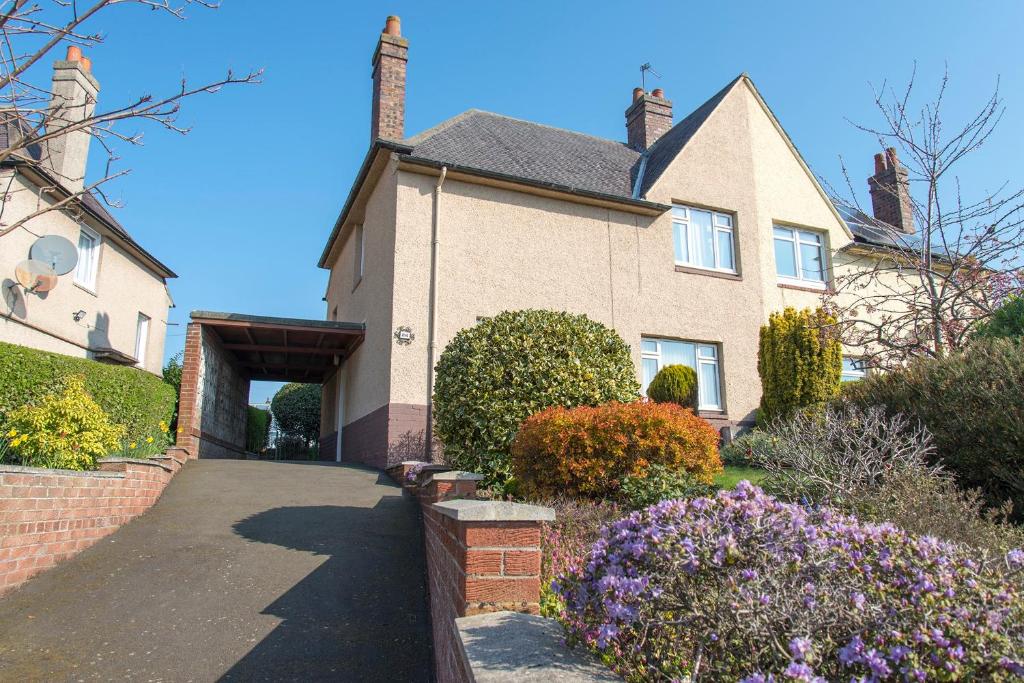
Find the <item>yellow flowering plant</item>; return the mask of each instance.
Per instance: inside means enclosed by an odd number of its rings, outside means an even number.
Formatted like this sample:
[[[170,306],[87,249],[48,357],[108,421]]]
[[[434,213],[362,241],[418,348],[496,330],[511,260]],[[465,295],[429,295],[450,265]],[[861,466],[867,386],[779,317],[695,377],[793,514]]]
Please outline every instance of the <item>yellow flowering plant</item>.
[[[173,436],[170,432],[170,428],[166,421],[160,419],[156,432],[138,439],[123,440],[121,444],[121,453],[122,457],[145,458],[161,454],[170,446],[173,445]]]
[[[116,450],[124,432],[124,427],[112,423],[107,415],[86,390],[83,376],[70,376],[59,393],[47,394],[37,402],[19,407],[7,415],[9,447],[20,464],[32,466],[78,470],[96,469],[96,460]]]

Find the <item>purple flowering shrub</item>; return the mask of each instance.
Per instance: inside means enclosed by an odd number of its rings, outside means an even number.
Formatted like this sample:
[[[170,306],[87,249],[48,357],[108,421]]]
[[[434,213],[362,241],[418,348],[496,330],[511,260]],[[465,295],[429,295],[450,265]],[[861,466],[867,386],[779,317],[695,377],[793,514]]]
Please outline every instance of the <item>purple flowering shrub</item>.
[[[631,680],[741,680],[753,683],[773,681],[1014,680],[1024,671],[1024,599],[1021,582],[1024,550],[995,557],[931,538],[912,536],[889,524],[866,524],[828,508],[810,509],[776,500],[746,481],[733,490],[720,492],[716,497],[665,501],[606,526],[588,556],[556,580],[553,588],[566,606],[561,615],[572,643],[583,643],[616,662],[617,670]]]
[[[428,463],[424,462],[420,462],[411,466],[405,473],[405,481],[410,484],[415,484],[419,475]]]

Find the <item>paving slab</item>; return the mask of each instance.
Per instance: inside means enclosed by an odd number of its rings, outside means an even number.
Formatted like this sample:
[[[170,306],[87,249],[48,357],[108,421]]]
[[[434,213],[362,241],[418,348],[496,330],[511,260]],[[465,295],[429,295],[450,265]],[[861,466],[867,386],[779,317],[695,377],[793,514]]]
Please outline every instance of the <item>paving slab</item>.
[[[188,462],[151,510],[74,558],[32,580],[0,600],[0,681],[430,681],[433,669],[418,505],[379,471],[325,463],[209,460]]]

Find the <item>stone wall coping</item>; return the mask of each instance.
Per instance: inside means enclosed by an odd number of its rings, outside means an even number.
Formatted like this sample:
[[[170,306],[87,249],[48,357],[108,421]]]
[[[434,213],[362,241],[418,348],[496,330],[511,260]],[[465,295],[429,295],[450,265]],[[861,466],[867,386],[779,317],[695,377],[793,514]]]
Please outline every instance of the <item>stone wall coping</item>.
[[[62,476],[85,477],[118,478],[125,478],[125,472],[114,472],[97,470],[87,471],[47,468],[32,467],[7,464],[9,465],[0,465],[0,474],[17,474]]]
[[[553,509],[532,505],[501,501],[467,500],[452,500],[433,504],[433,508],[439,512],[458,521],[470,522],[487,521],[506,522],[529,521],[553,521],[556,513]]]
[[[564,633],[558,622],[538,616],[512,612],[495,612],[456,619],[455,623],[459,638],[461,654],[470,678],[477,683],[495,683],[509,681],[520,683],[543,683],[552,682],[571,683],[623,681],[584,650],[571,650],[563,644]]]
[[[433,474],[426,479],[425,484],[429,484],[432,481],[481,481],[485,479],[484,475],[465,471],[451,470],[450,471],[438,472]]]
[[[185,461],[173,455],[169,451],[162,455],[151,456],[151,460],[159,460],[161,461],[168,460],[176,462],[179,466],[183,466]]]
[[[145,465],[149,466],[158,467],[169,472],[174,471],[171,467],[162,462],[158,462],[163,458],[156,456],[152,458],[136,458],[114,457],[109,457],[100,459],[96,462],[103,463],[121,463]]]

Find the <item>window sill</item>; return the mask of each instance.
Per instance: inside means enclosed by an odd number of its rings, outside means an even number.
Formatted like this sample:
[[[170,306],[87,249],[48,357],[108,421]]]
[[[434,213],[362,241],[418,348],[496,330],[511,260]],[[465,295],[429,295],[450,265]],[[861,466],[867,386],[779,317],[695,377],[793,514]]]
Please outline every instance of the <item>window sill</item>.
[[[700,409],[696,412],[699,417],[706,418],[723,419],[728,420],[729,418],[727,412],[723,410],[705,409]]]
[[[88,287],[77,282],[73,282],[74,286],[79,289],[94,297],[98,298],[98,294],[95,290]]]
[[[818,294],[831,294],[835,291],[830,287],[824,284],[819,286],[808,284],[799,284],[787,282],[778,282],[777,286],[782,289],[788,289],[798,291],[810,292]]]
[[[674,271],[692,274],[709,276],[734,281],[742,281],[742,276],[736,273],[734,273],[680,265],[677,264]]]

